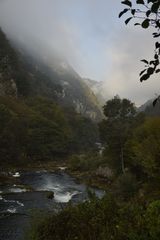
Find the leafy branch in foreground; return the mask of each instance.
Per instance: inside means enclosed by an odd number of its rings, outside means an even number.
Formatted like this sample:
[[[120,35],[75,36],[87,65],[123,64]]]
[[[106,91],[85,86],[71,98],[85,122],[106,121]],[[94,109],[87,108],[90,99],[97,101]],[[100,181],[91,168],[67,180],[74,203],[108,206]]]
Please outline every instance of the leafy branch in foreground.
[[[134,23],[135,26],[140,25],[143,29],[154,28],[154,32],[152,34],[153,38],[159,38],[160,36],[160,0],[139,0],[133,1],[125,0],[121,2],[121,3],[127,6],[124,10],[119,13],[119,18],[123,16],[125,14],[129,12],[131,16],[125,20],[126,25],[127,24],[133,19],[135,19],[139,21]],[[145,59],[140,60],[145,63],[145,67],[140,73],[140,82],[145,81],[151,77],[151,75],[156,74],[160,72],[160,66],[159,68],[160,62],[160,42],[158,41],[155,43],[154,56],[153,60],[149,61]],[[155,104],[158,100],[158,97],[156,101]]]

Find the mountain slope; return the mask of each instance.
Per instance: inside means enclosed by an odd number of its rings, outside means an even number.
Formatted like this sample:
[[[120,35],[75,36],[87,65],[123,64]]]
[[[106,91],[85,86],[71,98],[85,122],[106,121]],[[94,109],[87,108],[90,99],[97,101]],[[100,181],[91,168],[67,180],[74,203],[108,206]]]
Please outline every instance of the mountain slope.
[[[138,111],[140,112],[144,112],[147,116],[160,116],[160,102],[158,101],[154,107],[153,104],[154,99],[151,99],[146,102],[146,103],[139,107]]]
[[[59,86],[59,90],[56,94],[57,100],[60,105],[67,107],[73,107],[76,111],[76,112],[81,114],[94,120],[100,120],[102,116],[101,109],[98,101],[95,95],[91,89],[84,83],[82,79],[73,69],[68,63],[61,59],[56,59],[56,63],[54,58],[44,61],[43,59],[39,60],[36,59],[32,57],[31,56],[28,62],[27,60],[26,63],[27,65],[30,61],[30,67],[29,71],[31,71],[34,75],[33,71],[35,68],[49,78],[51,82],[58,86]]]
[[[87,98],[87,94],[91,92],[81,81],[80,77],[71,69],[63,71],[64,66],[61,67],[57,61],[58,65],[54,70],[48,63],[46,65],[43,61],[39,61],[23,52],[15,52],[3,33],[0,30],[0,119],[0,155],[1,163],[12,165],[17,164],[21,165],[29,162],[44,161],[48,161],[65,158],[71,154],[76,153],[83,153],[95,148],[95,144],[98,140],[98,133],[97,124],[87,117],[87,110],[96,112],[98,108],[96,101],[92,95]],[[83,115],[78,113],[74,110],[75,106],[73,100],[78,100],[82,102],[84,97],[87,104],[86,110]],[[67,99],[62,95],[67,92]],[[76,89],[76,94],[73,90]],[[67,90],[64,88],[67,86]]]
[[[1,66],[0,71],[0,96],[11,95],[16,97],[39,96],[44,96],[53,99],[58,103],[63,106],[67,107],[71,107],[84,116],[89,117],[93,120],[99,121],[102,117],[102,113],[98,101],[96,97],[90,88],[84,82],[81,77],[77,74],[67,62],[57,57],[51,55],[43,58],[37,55],[37,56],[26,51],[26,49],[18,46],[14,42],[14,49],[16,45],[16,51],[11,47],[8,41],[2,31],[0,31],[0,47],[1,51],[2,59],[0,63]],[[8,70],[4,70],[6,65]],[[4,44],[3,50],[2,52],[2,47]]]
[[[107,98],[106,94],[104,90],[103,82],[100,82],[86,78],[83,79],[83,80],[94,93],[96,96],[98,100],[102,107],[105,103]]]
[[[27,61],[22,54],[18,54],[7,39],[4,33],[0,30],[0,57],[1,55],[0,62],[0,96],[24,97],[29,96],[34,96],[39,94],[44,96],[49,97],[55,98],[56,94],[55,95],[55,91],[60,91],[61,89],[60,84],[59,87],[55,84],[42,72],[37,69],[30,67],[30,60],[29,58],[27,63]]]
[[[17,88],[14,76],[15,71],[17,67],[17,60],[15,52],[10,45],[3,32],[0,29],[0,96],[5,96],[5,95],[17,97]]]

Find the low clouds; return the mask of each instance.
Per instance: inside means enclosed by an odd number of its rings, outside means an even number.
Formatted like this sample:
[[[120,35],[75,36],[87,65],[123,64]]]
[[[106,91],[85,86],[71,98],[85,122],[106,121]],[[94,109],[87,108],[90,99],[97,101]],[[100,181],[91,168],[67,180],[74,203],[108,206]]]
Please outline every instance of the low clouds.
[[[148,99],[155,97],[155,93],[159,94],[159,90],[160,84],[159,80],[158,75],[153,77],[147,81],[141,83],[139,80],[139,72],[144,69],[144,64],[139,60],[144,59],[152,59],[153,57],[154,42],[153,41],[151,35],[148,31],[144,32],[143,30],[133,28],[131,29],[125,29],[118,35],[117,33],[117,39],[113,38],[112,46],[108,49],[107,47],[107,56],[110,56],[110,69],[108,73],[108,70],[104,77],[105,81],[105,88],[108,92],[110,96],[116,95],[118,93],[121,97],[125,97],[130,99],[135,102],[139,105],[146,101]]]
[[[152,57],[153,44],[151,34],[147,31],[141,31],[134,27],[128,27],[124,26],[124,22],[117,17],[122,8],[120,1],[116,0],[112,1],[100,0],[34,0],[0,0],[0,25],[9,37],[22,44],[31,51],[43,56],[55,53],[59,54],[69,62],[81,76],[92,78],[99,81],[104,81],[104,87],[107,99],[118,93],[122,97],[127,97],[139,104],[143,103],[147,99],[153,97],[158,90],[160,86],[158,79],[151,79],[143,83],[139,83],[138,75],[139,71],[143,69],[143,65],[138,61],[142,58],[148,58]]]

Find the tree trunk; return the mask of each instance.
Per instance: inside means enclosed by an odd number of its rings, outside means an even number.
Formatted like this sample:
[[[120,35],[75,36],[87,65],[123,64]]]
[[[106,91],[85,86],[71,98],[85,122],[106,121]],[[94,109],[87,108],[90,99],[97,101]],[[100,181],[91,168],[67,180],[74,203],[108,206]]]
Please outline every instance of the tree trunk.
[[[122,145],[121,147],[121,163],[122,173],[124,174],[125,173],[124,160],[124,153]]]

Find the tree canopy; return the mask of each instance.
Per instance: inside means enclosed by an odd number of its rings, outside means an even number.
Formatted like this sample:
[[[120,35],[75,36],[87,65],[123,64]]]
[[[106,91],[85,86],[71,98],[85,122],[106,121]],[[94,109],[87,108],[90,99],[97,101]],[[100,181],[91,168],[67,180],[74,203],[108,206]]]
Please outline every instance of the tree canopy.
[[[156,117],[158,118],[152,118],[148,119],[141,125],[136,128],[130,140],[129,138],[129,146],[130,156],[127,158],[131,158],[130,163],[131,161],[134,166],[140,167],[145,174],[149,177],[156,178],[157,182],[159,178],[160,164],[159,157],[160,159],[160,118]]]
[[[106,102],[105,106],[103,107],[104,111],[104,115],[107,117],[99,124],[100,135],[101,139],[105,145],[106,147],[106,155],[111,157],[110,161],[112,165],[113,168],[115,168],[119,171],[125,172],[124,171],[124,146],[129,136],[131,129],[131,125],[132,127],[136,118],[137,118],[136,113],[136,109],[133,103],[131,102],[127,99],[121,99],[117,96],[114,97],[114,98]]]

